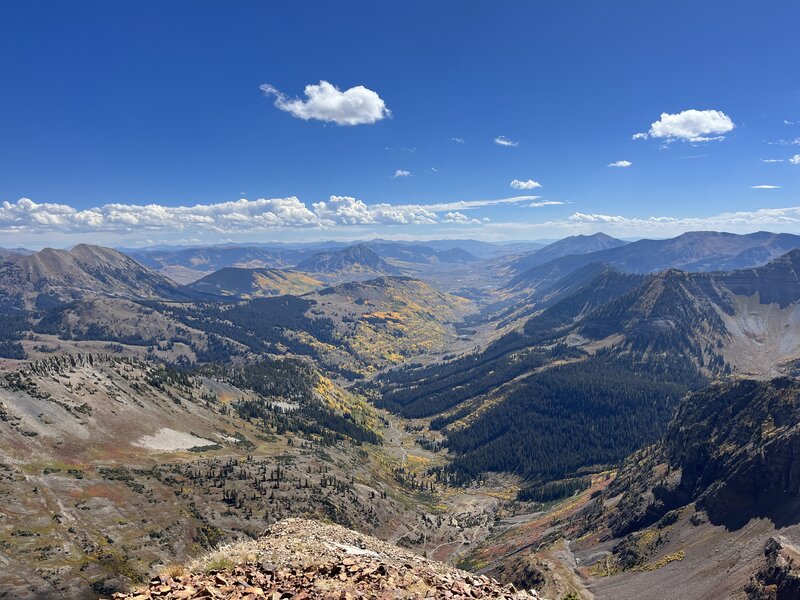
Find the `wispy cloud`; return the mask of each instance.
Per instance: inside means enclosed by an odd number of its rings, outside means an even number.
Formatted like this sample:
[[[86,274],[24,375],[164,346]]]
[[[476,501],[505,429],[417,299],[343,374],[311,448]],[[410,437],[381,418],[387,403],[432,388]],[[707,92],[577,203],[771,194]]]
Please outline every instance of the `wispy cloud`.
[[[451,137],[450,140],[456,143],[461,144],[465,144],[465,140],[463,138],[457,137]]]
[[[764,189],[762,190],[780,189],[781,187],[782,186],[768,184],[760,184],[762,185],[757,185],[751,186],[751,189]]]
[[[275,97],[274,105],[279,109],[303,120],[316,120],[349,126],[374,123],[390,116],[391,112],[377,93],[361,85],[342,91],[331,83],[323,80],[318,84],[306,85],[304,92],[306,100],[288,97],[272,85],[264,83],[259,87],[265,95]]]
[[[760,162],[765,163],[782,163],[785,161],[782,159],[760,159]]]
[[[562,201],[536,201],[538,202],[533,202],[525,206],[532,208],[538,208],[547,206],[551,206],[564,205],[569,203]]]
[[[625,160],[617,160],[619,161],[612,162],[607,165],[608,167],[621,168],[627,168],[632,166],[632,162]]]
[[[701,142],[718,141],[724,139],[724,135],[734,129],[735,125],[729,116],[718,110],[701,110],[689,109],[676,114],[662,113],[659,119],[652,123],[648,131],[634,134],[632,139],[641,139],[654,138],[663,139],[668,143],[675,141]]]
[[[539,199],[539,196],[531,195],[522,195],[506,198],[497,199],[477,200],[460,201],[437,203],[424,205],[430,210],[437,212],[474,209],[491,206],[515,204],[520,204],[527,201],[535,201]]]
[[[564,221],[549,223],[567,227],[571,225],[600,225],[604,227],[636,231],[640,234],[655,233],[663,229],[669,232],[709,230],[724,231],[751,231],[771,228],[784,230],[788,227],[800,226],[800,206],[781,208],[767,208],[750,211],[727,212],[705,217],[671,217],[657,216],[642,218],[590,213],[576,212]]]
[[[397,169],[392,177],[393,178],[399,178],[412,176],[410,171],[398,169],[398,171]]]
[[[513,141],[502,135],[494,138],[494,143],[501,146],[508,147],[516,147],[520,145],[519,142]]]
[[[790,139],[782,139],[775,141],[771,142],[767,142],[767,144],[772,145],[786,146],[795,145],[800,145],[800,137]]]
[[[540,183],[532,179],[522,180],[515,179],[510,182],[510,187],[516,189],[525,190],[529,190],[539,188],[543,186]]]

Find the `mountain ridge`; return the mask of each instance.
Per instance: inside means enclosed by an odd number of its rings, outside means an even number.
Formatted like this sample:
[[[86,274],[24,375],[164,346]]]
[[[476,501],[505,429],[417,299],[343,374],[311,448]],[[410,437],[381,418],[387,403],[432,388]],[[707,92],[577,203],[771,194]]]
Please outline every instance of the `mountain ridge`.
[[[303,272],[339,277],[345,276],[363,278],[370,278],[382,275],[401,275],[402,271],[388,263],[366,244],[358,244],[338,250],[318,253],[296,265],[294,269]]]
[[[323,283],[304,274],[294,271],[281,269],[263,268],[225,267],[187,285],[191,290],[222,296],[231,296],[244,298],[292,294],[299,295],[322,288]]]
[[[68,251],[46,248],[34,254],[21,256],[12,262],[0,265],[0,294],[29,306],[37,306],[55,301],[76,299],[85,294],[106,294],[140,298],[174,298],[186,295],[176,283],[144,266],[128,256],[113,249],[85,244],[80,244]]]

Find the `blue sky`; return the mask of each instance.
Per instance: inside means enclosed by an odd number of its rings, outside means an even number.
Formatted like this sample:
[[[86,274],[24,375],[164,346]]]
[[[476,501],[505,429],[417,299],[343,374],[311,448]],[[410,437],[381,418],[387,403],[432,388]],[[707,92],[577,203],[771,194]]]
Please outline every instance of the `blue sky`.
[[[599,2],[278,2],[5,2],[0,5],[0,203],[0,246],[66,245],[82,241],[126,245],[167,242],[327,239],[468,237],[491,240],[552,238],[601,230],[624,237],[663,237],[691,229],[800,231],[800,35],[800,4],[791,1]],[[321,86],[316,102],[304,95],[308,85]],[[511,181],[533,182],[513,189]],[[631,166],[607,166],[622,160]]]

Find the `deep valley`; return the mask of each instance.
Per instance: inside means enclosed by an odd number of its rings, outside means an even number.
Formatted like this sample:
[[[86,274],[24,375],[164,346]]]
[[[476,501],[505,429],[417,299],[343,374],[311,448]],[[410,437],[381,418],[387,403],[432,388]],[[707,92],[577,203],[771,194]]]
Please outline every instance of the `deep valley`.
[[[771,564],[798,540],[796,446],[798,383],[793,378],[800,355],[800,252],[786,236],[685,235],[646,253],[607,236],[568,238],[540,249],[477,246],[470,249],[384,242],[287,251],[215,248],[132,255],[94,245],[6,256],[0,270],[2,377],[0,381],[0,587],[9,598],[98,597],[129,589],[226,543],[256,539],[270,526],[295,515],[336,523],[426,556],[554,598],[638,598],[657,585],[660,598],[715,598],[721,589],[754,599],[772,586],[793,586],[794,571]],[[211,264],[218,270],[186,285],[166,277],[173,266]]]

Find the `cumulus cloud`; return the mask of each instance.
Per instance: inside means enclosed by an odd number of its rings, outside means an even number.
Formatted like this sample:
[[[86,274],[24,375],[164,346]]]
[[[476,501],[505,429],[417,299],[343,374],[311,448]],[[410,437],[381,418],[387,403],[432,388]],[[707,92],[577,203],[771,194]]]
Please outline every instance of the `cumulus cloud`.
[[[800,165],[800,154],[796,154],[791,158],[789,160],[790,163],[794,165]]]
[[[632,164],[631,162],[626,160],[617,160],[619,161],[612,162],[607,165],[608,167],[623,168],[627,168],[633,165]]]
[[[323,80],[318,85],[312,84],[306,86],[304,92],[306,99],[290,98],[270,84],[263,84],[259,87],[265,95],[275,97],[274,105],[281,110],[303,120],[317,120],[348,126],[364,124],[371,124],[391,116],[391,112],[377,93],[361,85],[342,91],[331,83]]]
[[[734,129],[735,125],[729,116],[719,110],[699,110],[691,109],[674,114],[662,113],[659,120],[652,123],[648,132],[633,134],[633,139],[659,138],[669,142],[678,140],[692,142],[699,142],[718,141],[724,139],[724,135]]]
[[[310,208],[296,197],[250,200],[244,199],[228,202],[187,206],[142,205],[116,203],[80,210],[66,204],[38,203],[24,197],[14,203],[6,201],[0,204],[0,233],[32,233],[37,234],[55,232],[69,234],[99,232],[125,234],[140,233],[150,231],[199,233],[210,232],[218,234],[301,228],[330,228],[342,226],[383,225],[428,225],[443,222],[439,213],[457,213],[502,204],[515,204],[536,200],[538,196],[519,196],[508,198],[481,200],[464,200],[427,204],[368,204],[354,197],[333,195],[328,200],[311,204]]]
[[[367,205],[362,201],[348,196],[331,196],[327,202],[320,202],[312,204],[314,211],[320,218],[324,226],[345,225],[411,224],[431,224],[436,223],[438,219],[436,211],[422,205],[397,205],[383,204]]]
[[[142,205],[114,203],[88,209],[79,210],[69,205],[48,203],[40,204],[24,197],[15,203],[3,202],[0,206],[0,231],[57,231],[70,233],[90,231],[109,231],[126,232],[163,229],[176,230],[199,228],[217,231],[282,227],[306,227],[318,225],[319,218],[294,196],[280,199],[241,200],[214,204],[168,207],[156,204]]]
[[[519,146],[519,142],[512,141],[506,137],[501,135],[494,138],[494,143],[501,146],[508,147],[515,147]]]
[[[444,221],[449,223],[466,224],[479,224],[483,222],[478,219],[474,219],[467,216],[462,213],[457,211],[452,211],[454,212],[449,212],[444,215]]]
[[[766,184],[760,184],[762,185],[757,185],[751,186],[751,189],[779,189],[781,186]]]
[[[406,170],[403,170],[397,169],[392,177],[393,178],[398,178],[411,176],[411,172]]]
[[[528,190],[542,187],[540,183],[534,180],[530,179],[526,180],[521,180],[515,179],[510,182],[510,186],[515,189]]]

